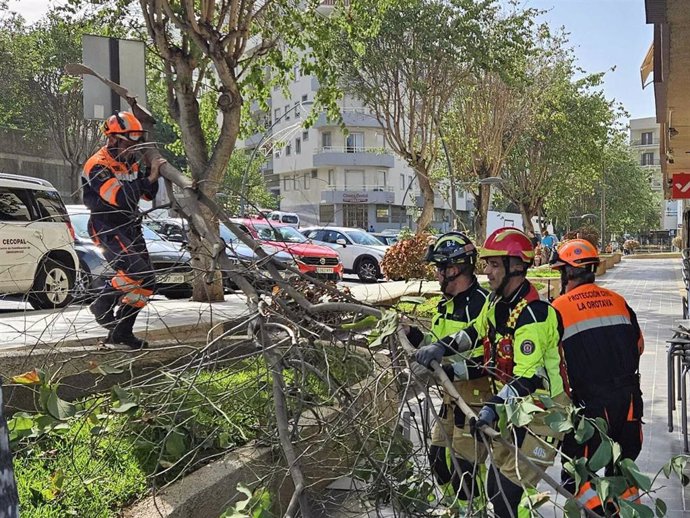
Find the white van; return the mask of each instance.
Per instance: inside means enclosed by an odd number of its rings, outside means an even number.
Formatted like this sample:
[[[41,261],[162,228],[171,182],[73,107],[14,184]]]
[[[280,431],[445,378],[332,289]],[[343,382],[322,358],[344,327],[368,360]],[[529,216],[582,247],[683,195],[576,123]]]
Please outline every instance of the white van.
[[[295,228],[299,228],[300,224],[300,220],[299,216],[295,213],[286,212],[278,211],[273,211],[267,216],[267,220],[272,223],[280,223],[285,224],[291,226]]]
[[[72,300],[79,260],[74,246],[75,236],[67,211],[57,190],[46,180],[17,175],[0,174],[0,294],[24,294],[35,309],[61,308],[69,304]]]

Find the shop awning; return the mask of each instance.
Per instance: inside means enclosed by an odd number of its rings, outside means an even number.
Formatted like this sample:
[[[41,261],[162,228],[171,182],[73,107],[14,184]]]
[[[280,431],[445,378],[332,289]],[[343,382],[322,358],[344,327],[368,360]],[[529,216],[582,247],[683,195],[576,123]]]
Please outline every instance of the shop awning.
[[[642,88],[644,89],[651,81],[648,82],[647,80],[652,73],[654,68],[654,61],[653,57],[654,53],[654,44],[652,43],[649,48],[643,61],[640,68]]]

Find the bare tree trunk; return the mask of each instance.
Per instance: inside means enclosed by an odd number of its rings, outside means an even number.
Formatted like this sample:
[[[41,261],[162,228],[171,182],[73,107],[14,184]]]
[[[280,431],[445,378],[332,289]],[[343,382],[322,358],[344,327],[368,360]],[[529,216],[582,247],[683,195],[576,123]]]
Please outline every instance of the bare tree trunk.
[[[490,197],[490,185],[479,185],[479,192],[474,193],[475,203],[475,220],[474,222],[475,238],[476,243],[482,243],[485,241],[487,232],[487,222]]]
[[[193,292],[192,299],[196,301],[215,302],[224,300],[224,291],[221,272],[212,266],[213,250],[209,247],[213,246],[207,241],[198,239],[193,233],[190,236],[190,242],[192,254],[192,266],[197,276],[193,285]],[[214,228],[216,233],[218,232],[218,221],[207,207],[202,206],[201,213],[202,217],[209,227]],[[209,278],[209,274],[205,272],[212,272],[212,278]]]
[[[520,210],[523,220],[523,228],[524,232],[528,235],[533,232],[534,232],[532,222],[532,218],[537,214],[529,206],[524,204],[520,204]],[[541,222],[540,225],[541,228]]]
[[[428,176],[427,170],[416,170],[417,178],[423,198],[424,204],[420,215],[416,223],[417,225],[417,232],[425,231],[430,225],[432,221],[434,213],[434,191]]]
[[[81,178],[82,168],[80,164],[70,163],[70,189],[71,201],[76,204],[82,204]]]

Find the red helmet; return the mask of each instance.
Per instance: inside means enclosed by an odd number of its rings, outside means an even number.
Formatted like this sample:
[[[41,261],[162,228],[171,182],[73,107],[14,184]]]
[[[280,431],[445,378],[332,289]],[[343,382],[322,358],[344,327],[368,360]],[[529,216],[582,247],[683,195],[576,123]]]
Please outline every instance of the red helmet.
[[[103,122],[102,130],[105,135],[114,135],[132,141],[138,141],[142,139],[144,135],[144,131],[141,122],[130,112],[116,112]]]
[[[531,264],[535,255],[534,249],[530,240],[526,234],[516,228],[508,227],[504,227],[496,230],[489,235],[484,243],[480,254],[480,258],[498,257],[517,257],[526,263]]]
[[[551,262],[552,269],[559,269],[566,265],[581,268],[591,265],[599,266],[599,257],[596,248],[588,241],[581,239],[574,239],[565,242],[559,247]]]

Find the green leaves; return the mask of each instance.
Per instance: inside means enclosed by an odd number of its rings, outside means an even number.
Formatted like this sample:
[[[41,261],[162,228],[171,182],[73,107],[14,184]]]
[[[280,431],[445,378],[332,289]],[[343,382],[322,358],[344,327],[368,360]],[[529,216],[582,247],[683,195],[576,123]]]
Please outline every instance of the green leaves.
[[[575,435],[575,438],[578,444],[583,444],[589,440],[593,436],[595,431],[594,426],[590,423],[588,419],[581,417],[580,421],[579,421]]]
[[[378,335],[374,341],[369,344],[369,347],[374,348],[382,347],[385,339],[393,334],[397,331],[398,321],[398,313],[394,310],[386,310],[383,314],[377,325]]]
[[[111,394],[112,400],[118,405],[113,405],[112,411],[116,413],[124,413],[128,411],[138,407],[138,404],[127,391],[123,390],[119,385],[116,385],[111,388]]]
[[[56,387],[50,391],[47,399],[46,408],[49,414],[56,419],[61,420],[66,420],[75,415],[76,409],[74,405],[58,397],[56,390]]]
[[[248,487],[241,483],[237,484],[237,491],[247,497],[243,500],[241,500],[223,513],[220,518],[275,518],[270,510],[271,506],[271,497],[268,490],[261,487],[252,492]]]
[[[639,488],[642,491],[649,491],[651,488],[651,481],[648,476],[641,472],[639,468],[632,459],[624,458],[619,464],[620,469],[632,485]]]
[[[601,443],[594,454],[590,459],[588,463],[589,468],[592,472],[596,472],[600,469],[604,467],[611,461],[612,457],[612,451],[611,444],[608,440],[604,439]]]
[[[569,416],[563,413],[559,412],[553,412],[545,417],[545,423],[553,430],[557,432],[567,432],[573,429],[573,424]]]

